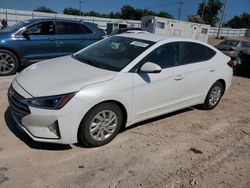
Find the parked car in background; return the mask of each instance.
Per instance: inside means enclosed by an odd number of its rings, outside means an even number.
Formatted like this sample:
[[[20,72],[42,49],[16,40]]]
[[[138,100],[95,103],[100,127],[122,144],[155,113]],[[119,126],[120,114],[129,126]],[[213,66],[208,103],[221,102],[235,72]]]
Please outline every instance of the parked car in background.
[[[120,28],[122,29],[117,29],[110,33],[108,36],[111,36],[119,34],[124,33],[128,31],[142,31],[142,29],[140,28]]]
[[[14,74],[17,70],[19,66],[24,65],[28,65],[32,63],[46,59],[67,55],[74,53],[87,46],[103,38],[105,34],[102,30],[98,28],[96,24],[80,21],[67,20],[59,19],[32,19],[18,23],[0,31],[0,76]]]
[[[205,109],[212,109],[217,106],[221,98],[230,86],[232,77],[232,60],[215,48],[207,44],[193,40],[168,36],[149,34],[128,33],[109,37],[70,56],[61,57],[32,65],[23,70],[13,81],[8,92],[10,107],[13,117],[19,127],[27,133],[30,137],[36,141],[68,144],[77,142],[84,143],[90,146],[101,146],[111,141],[118,133],[122,127],[126,127],[135,123],[141,121],[197,104],[202,104]]]
[[[237,40],[233,39],[228,39],[223,41],[218,45],[215,47],[225,54],[229,56],[239,64],[241,64],[243,60],[244,61],[245,61],[250,58],[250,42],[246,41]]]

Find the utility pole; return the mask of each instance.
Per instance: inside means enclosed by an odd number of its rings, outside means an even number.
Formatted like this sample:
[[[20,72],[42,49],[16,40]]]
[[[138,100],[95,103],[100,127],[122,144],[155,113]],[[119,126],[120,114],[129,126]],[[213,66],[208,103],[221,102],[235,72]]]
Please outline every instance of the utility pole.
[[[80,15],[81,17],[81,12],[82,4],[82,0],[79,0],[79,6],[80,4],[79,9]]]
[[[205,9],[206,5],[206,0],[203,1],[202,13],[201,18],[203,19]]]
[[[183,6],[184,3],[183,0],[179,0],[178,5],[179,3],[179,21],[181,18],[181,13]]]
[[[225,15],[225,12],[227,4],[227,0],[225,0],[224,3],[221,17],[218,30],[217,34],[217,38],[219,38],[221,27],[222,27]]]

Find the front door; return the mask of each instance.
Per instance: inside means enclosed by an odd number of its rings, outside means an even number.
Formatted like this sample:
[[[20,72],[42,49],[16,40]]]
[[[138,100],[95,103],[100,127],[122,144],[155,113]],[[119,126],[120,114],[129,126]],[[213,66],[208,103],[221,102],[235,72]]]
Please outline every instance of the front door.
[[[40,22],[35,24],[31,26],[26,29],[27,36],[22,38],[21,43],[21,47],[23,59],[31,62],[34,61],[56,57],[58,56],[57,46],[55,37],[55,26],[54,22],[48,21],[44,22]]]
[[[169,112],[177,109],[182,107],[182,103],[184,94],[183,92],[185,87],[186,82],[185,77],[185,71],[181,65],[180,67],[180,43],[176,42],[163,45],[159,47],[142,60],[138,65],[139,70],[140,66],[147,62],[152,62],[158,64],[163,70],[159,73],[140,73],[140,71],[133,73],[134,88],[133,89],[133,102],[134,120],[138,120],[151,117]]]

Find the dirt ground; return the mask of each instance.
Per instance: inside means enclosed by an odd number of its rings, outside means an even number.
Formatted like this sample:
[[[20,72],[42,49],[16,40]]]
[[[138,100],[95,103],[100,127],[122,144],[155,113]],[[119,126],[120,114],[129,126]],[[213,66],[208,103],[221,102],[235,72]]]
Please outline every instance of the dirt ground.
[[[190,108],[144,122],[122,132],[110,144],[97,148],[83,148],[77,145],[54,145],[33,142],[29,137],[15,128],[15,124],[10,116],[6,95],[7,89],[14,77],[0,77],[0,187],[16,188],[47,187],[58,187],[62,188],[75,187],[111,187],[187,187],[193,187],[250,188],[250,78],[234,77],[232,86],[217,108],[210,111],[206,111],[195,108]]]

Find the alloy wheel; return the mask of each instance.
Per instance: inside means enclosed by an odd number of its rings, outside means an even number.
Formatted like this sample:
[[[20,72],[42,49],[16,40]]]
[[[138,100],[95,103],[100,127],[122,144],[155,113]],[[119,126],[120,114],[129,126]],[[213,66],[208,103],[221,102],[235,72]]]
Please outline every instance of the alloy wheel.
[[[215,106],[218,102],[220,99],[222,92],[221,88],[219,86],[215,86],[212,90],[209,96],[209,102],[211,106]]]
[[[11,72],[15,69],[15,60],[12,56],[7,53],[0,52],[0,73],[7,74]]]
[[[113,111],[109,110],[104,110],[95,115],[91,122],[89,129],[90,135],[95,141],[103,141],[110,137],[115,131],[117,126],[118,120],[117,116]]]

